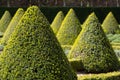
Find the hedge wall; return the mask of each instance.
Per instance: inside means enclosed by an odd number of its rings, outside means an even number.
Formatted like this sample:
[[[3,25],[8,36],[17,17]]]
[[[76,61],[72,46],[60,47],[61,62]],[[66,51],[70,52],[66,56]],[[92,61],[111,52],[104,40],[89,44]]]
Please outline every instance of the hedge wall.
[[[115,16],[115,17],[118,21],[120,24],[120,17],[119,16],[120,12],[120,8],[116,7],[100,7],[96,8],[88,7],[90,8],[86,7],[88,8],[82,7],[84,8],[76,7],[72,7],[75,11],[76,13],[76,14],[80,20],[81,23],[83,23],[89,14],[94,11],[99,19],[101,23],[102,23],[102,22],[107,14],[111,11],[112,11]],[[50,23],[51,23],[58,12],[59,10],[60,12],[60,10],[64,12],[65,15],[71,7],[45,7],[41,7],[41,10],[48,19]],[[1,17],[5,10],[11,11],[10,12],[13,16],[14,14],[18,8],[16,7],[9,8],[5,7],[0,7],[0,17]],[[24,9],[26,9],[25,7]]]

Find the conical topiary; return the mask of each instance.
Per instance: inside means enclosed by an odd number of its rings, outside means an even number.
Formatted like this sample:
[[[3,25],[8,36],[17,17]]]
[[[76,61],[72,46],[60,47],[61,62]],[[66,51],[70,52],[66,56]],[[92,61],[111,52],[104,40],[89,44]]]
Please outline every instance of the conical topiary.
[[[10,36],[14,30],[20,19],[24,13],[24,10],[21,8],[19,8],[16,12],[14,16],[8,26],[6,30],[2,39],[1,38],[1,43],[2,45],[6,45],[8,40]]]
[[[102,27],[105,33],[107,34],[111,34],[120,33],[120,30],[119,25],[117,21],[112,13],[113,12],[109,12],[109,14],[108,14],[103,22]]]
[[[42,13],[37,6],[31,6],[33,7],[29,7],[22,17],[20,21],[16,27],[9,40],[7,45],[6,45],[4,50],[0,57],[0,79],[3,80],[44,80],[77,80],[76,74],[72,71],[68,61],[63,51],[52,30],[49,23],[46,18]]]
[[[72,45],[77,37],[81,30],[81,25],[73,9],[70,9],[63,21],[57,34],[58,41],[59,41],[61,45]]]
[[[11,20],[11,16],[9,12],[10,11],[5,11],[5,12],[2,17],[0,21],[0,32],[3,32],[4,33],[9,24]]]
[[[62,11],[59,11],[55,17],[51,25],[51,27],[53,30],[56,35],[58,31],[64,18],[64,15]]]
[[[69,54],[68,53],[68,58],[80,58],[82,60],[85,70],[85,71],[90,72],[96,72],[94,73],[104,72],[113,71],[118,69],[118,65],[119,63],[117,58],[107,38],[102,28],[100,23],[99,23],[98,19],[95,14],[96,13],[92,13],[87,19],[83,27],[81,32],[78,36]]]

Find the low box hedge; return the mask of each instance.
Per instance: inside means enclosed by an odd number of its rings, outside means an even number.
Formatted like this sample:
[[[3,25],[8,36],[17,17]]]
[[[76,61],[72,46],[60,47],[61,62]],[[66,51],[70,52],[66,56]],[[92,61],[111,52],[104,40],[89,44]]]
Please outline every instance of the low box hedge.
[[[81,76],[78,75],[78,80],[120,80],[120,71],[116,71],[118,72],[111,72],[107,73],[95,74],[89,74]]]
[[[114,72],[103,73],[95,74],[85,74],[81,75],[83,74],[78,74],[78,80],[120,80],[120,71],[118,71]],[[80,59],[69,59],[69,61],[73,69],[77,72],[83,71],[84,69],[82,62]],[[119,59],[119,63],[120,65],[120,61]],[[78,66],[78,64],[79,64],[79,65]]]

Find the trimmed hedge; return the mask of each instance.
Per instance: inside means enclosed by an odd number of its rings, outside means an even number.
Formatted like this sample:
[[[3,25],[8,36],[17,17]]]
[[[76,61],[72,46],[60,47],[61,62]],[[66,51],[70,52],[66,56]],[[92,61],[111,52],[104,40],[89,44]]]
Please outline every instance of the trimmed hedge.
[[[120,33],[120,30],[119,25],[112,12],[109,12],[109,13],[106,17],[102,24],[102,27],[105,33],[108,34],[113,34]]]
[[[3,51],[3,52],[0,57],[0,79],[3,80],[44,80],[77,80],[77,77],[73,70],[72,70],[67,58],[64,53],[51,28],[49,23],[46,18],[42,13],[37,6],[32,6],[27,9],[27,10],[16,27],[8,42],[8,43]]]
[[[56,35],[61,25],[64,18],[64,15],[62,11],[59,11],[55,17],[52,23],[51,22],[51,27],[53,30]]]
[[[0,38],[2,38],[4,33],[0,32]]]
[[[1,38],[1,43],[2,45],[6,45],[8,40],[15,28],[19,21],[23,15],[24,14],[24,10],[21,8],[19,8],[16,12],[10,23],[7,28],[2,39]]]
[[[118,70],[119,66],[118,63],[119,63],[116,55],[115,54],[115,53],[109,42],[109,41],[106,36],[105,33],[104,33],[102,28],[97,17],[96,17],[95,13],[91,13],[93,14],[90,14],[85,22],[85,23],[80,34],[78,36],[69,54],[68,53],[68,58],[73,59],[71,58],[75,58],[79,56],[82,61],[86,72],[98,73],[105,72],[113,71]]]
[[[72,45],[61,45],[62,48],[65,54],[68,55],[68,54],[72,47]]]
[[[78,72],[79,71],[83,71],[84,70],[84,66],[83,65],[82,60],[78,59],[69,59],[69,61],[73,69]]]
[[[80,76],[78,74],[78,80],[120,80],[120,72],[119,71],[117,72],[111,72],[107,73],[95,74],[91,74]]]
[[[120,37],[119,39],[120,35],[120,34],[108,34],[107,36],[110,42],[113,43],[120,43]]]
[[[81,25],[73,9],[70,9],[66,16],[65,17],[63,21],[57,34],[57,38],[61,45],[72,45],[77,37],[81,30]]]
[[[3,51],[4,47],[3,45],[0,45],[0,51]]]
[[[11,20],[11,13],[10,15],[9,11],[5,11],[5,12],[2,17],[0,21],[0,32],[3,32],[4,33],[9,24]]]

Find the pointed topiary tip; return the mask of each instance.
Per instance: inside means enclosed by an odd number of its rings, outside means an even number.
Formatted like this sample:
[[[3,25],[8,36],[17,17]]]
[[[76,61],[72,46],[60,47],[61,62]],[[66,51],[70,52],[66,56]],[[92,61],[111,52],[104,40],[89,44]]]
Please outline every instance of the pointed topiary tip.
[[[24,9],[22,8],[17,8],[19,9],[17,10],[24,11]]]
[[[6,10],[3,15],[3,16],[7,14],[8,15],[10,15],[10,12],[7,10]]]
[[[69,12],[74,12],[74,10],[75,9],[71,8],[70,7]]]
[[[109,14],[113,14],[110,10]]]
[[[31,6],[26,10],[36,10],[34,11],[40,10],[39,7],[34,5],[35,6]]]
[[[60,11],[57,13],[64,14],[62,13],[64,12]]]
[[[92,12],[87,18],[83,24],[83,27],[87,24],[95,20],[98,22],[99,22],[99,21],[95,13],[96,12]]]
[[[96,14],[94,13],[96,12],[92,12],[89,16],[90,17],[96,17],[97,18]]]
[[[113,13],[111,11],[110,13],[109,11],[108,16],[110,16],[114,17]]]

